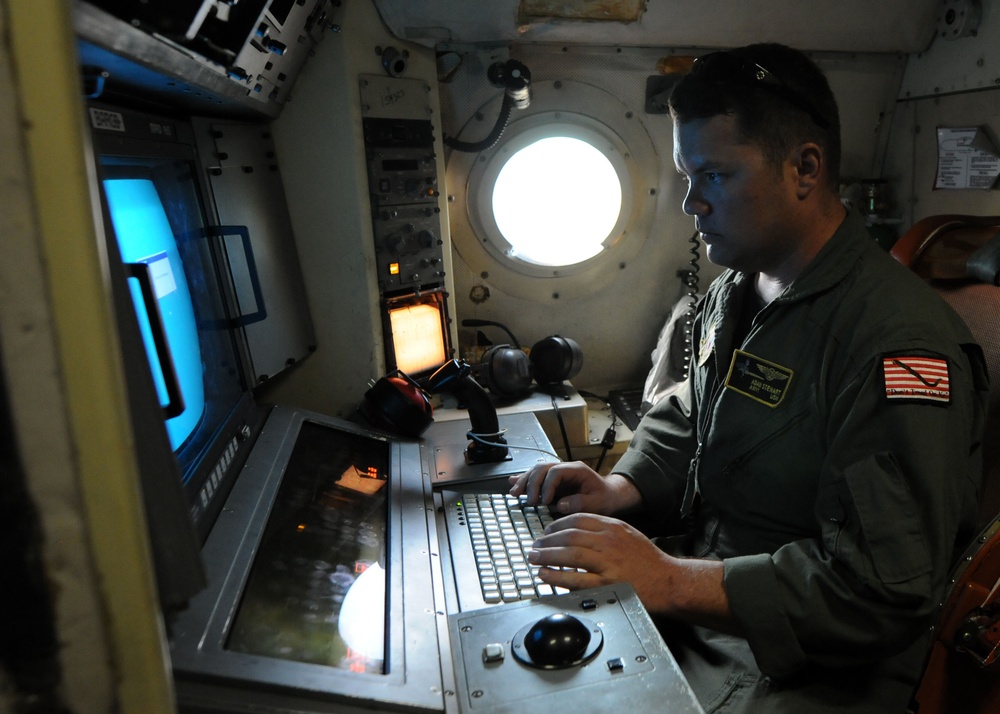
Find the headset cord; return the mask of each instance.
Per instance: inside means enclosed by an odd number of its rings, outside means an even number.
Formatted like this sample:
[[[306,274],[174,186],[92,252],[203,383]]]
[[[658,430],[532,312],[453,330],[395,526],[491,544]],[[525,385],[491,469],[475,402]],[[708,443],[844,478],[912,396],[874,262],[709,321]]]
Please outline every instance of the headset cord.
[[[678,275],[682,280],[687,288],[688,308],[683,324],[685,342],[684,343],[683,374],[685,378],[689,377],[693,358],[693,328],[698,297],[700,261],[698,231],[695,231],[689,239],[691,245],[690,252],[692,256],[689,269],[678,271]]]

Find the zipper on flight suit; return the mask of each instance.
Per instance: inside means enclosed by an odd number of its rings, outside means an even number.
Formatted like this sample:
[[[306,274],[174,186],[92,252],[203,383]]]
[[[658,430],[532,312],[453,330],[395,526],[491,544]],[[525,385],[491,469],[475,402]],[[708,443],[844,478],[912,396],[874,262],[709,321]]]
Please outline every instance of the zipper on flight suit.
[[[700,410],[698,422],[696,426],[698,441],[695,454],[689,465],[687,481],[681,507],[681,519],[688,522],[693,517],[696,506],[700,498],[700,490],[698,484],[698,475],[703,447],[703,438],[706,433],[707,426],[716,408],[724,390],[724,384],[716,361],[715,373],[710,395],[707,403],[708,409]],[[761,317],[775,301],[763,305],[751,321],[750,329],[740,340],[740,350],[744,347],[752,335],[759,329],[762,322]],[[727,294],[726,301],[731,298]],[[731,350],[736,348],[732,345]]]
[[[703,436],[709,420],[721,396],[722,384],[716,375],[708,403],[709,408],[701,412],[696,426],[698,441],[695,454],[689,465],[687,481],[681,509],[681,519],[687,519],[693,516],[695,506],[700,496],[700,491],[698,485],[698,474],[703,446]]]
[[[681,514],[682,520],[688,520],[693,517],[694,510],[700,498],[700,490],[698,484],[698,474],[703,446],[703,437],[706,433],[708,424],[717,406],[725,387],[724,382],[720,377],[721,373],[716,366],[712,388],[707,404],[709,408],[700,412],[697,427],[698,442],[695,454],[690,463],[685,491],[682,501]],[[740,341],[739,349],[743,349],[751,337],[759,330],[762,323],[762,317],[775,301],[771,301],[763,306],[752,319],[750,328]],[[737,349],[733,345],[732,350]]]

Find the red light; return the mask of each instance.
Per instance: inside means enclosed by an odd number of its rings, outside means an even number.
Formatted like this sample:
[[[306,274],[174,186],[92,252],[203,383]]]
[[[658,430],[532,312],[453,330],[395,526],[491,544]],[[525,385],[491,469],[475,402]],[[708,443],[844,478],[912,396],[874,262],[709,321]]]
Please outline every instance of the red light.
[[[349,671],[357,673],[366,673],[368,670],[368,658],[365,656],[357,653],[348,646],[345,658],[348,663],[348,667]]]

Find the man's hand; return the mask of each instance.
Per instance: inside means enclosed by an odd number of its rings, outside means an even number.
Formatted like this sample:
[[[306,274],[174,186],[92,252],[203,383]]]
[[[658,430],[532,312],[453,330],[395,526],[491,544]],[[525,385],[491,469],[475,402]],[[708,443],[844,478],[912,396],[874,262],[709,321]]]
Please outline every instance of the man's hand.
[[[557,520],[548,526],[544,535],[539,538],[527,554],[532,565],[548,566],[541,569],[538,575],[545,583],[573,590],[621,582],[629,582],[648,609],[654,611],[653,605],[670,587],[671,566],[669,556],[637,530],[622,521],[606,516],[583,514],[574,514]]]
[[[538,576],[548,584],[573,590],[621,582],[629,583],[649,612],[736,634],[739,629],[732,615],[723,584],[723,565],[721,561],[676,558],[664,552],[638,530],[619,520],[605,516],[578,513],[558,519],[549,525],[527,554],[530,564],[542,566]]]
[[[516,496],[525,495],[529,503],[549,505],[553,511],[564,514],[584,512],[610,515],[630,511],[641,505],[642,499],[638,490],[630,480],[619,474],[602,476],[581,462],[537,464],[523,474],[510,477],[510,494]]]

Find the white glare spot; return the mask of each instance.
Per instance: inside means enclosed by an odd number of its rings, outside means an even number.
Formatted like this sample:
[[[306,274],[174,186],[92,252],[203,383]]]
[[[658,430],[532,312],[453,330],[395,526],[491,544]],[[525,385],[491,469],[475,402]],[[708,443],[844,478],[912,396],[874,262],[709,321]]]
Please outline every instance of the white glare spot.
[[[552,137],[539,140],[518,151],[508,160],[499,173],[493,190],[493,211],[498,228],[511,247],[508,256],[546,267],[572,265],[594,257],[603,249],[603,243],[617,223],[621,209],[622,197],[621,182],[614,167],[604,154],[587,142],[570,137]]]

